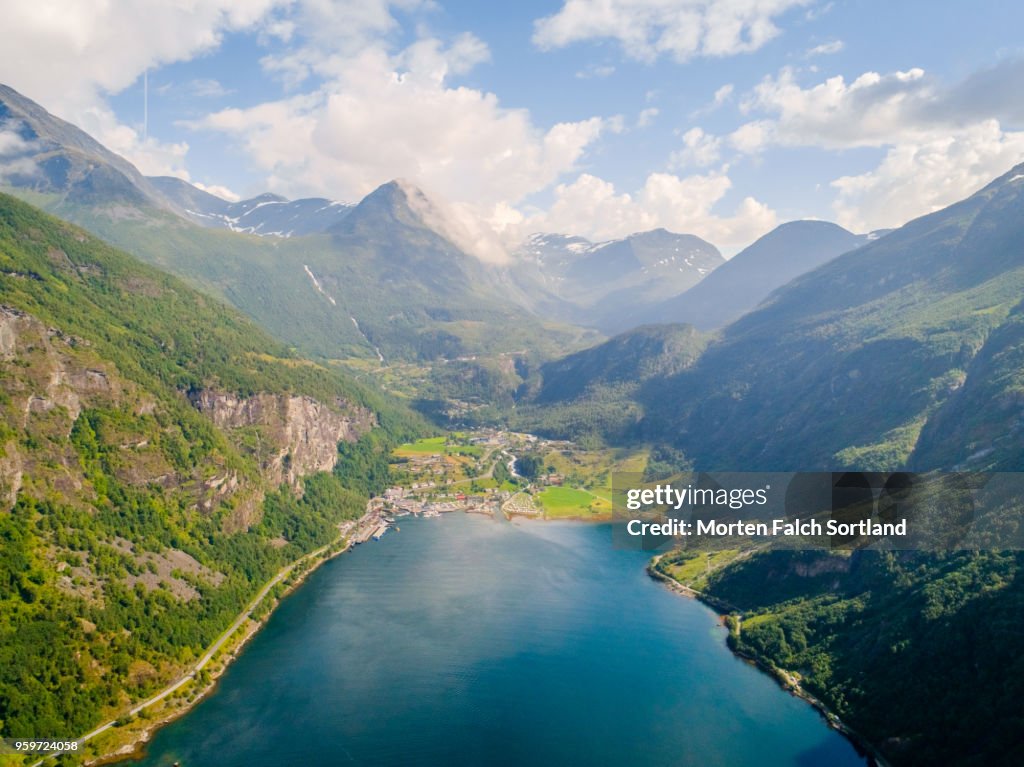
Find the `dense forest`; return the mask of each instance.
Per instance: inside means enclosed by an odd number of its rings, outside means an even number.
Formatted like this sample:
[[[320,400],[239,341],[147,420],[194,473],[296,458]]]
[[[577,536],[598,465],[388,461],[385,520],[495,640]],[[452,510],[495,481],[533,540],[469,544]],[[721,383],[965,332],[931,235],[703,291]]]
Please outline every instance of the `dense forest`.
[[[704,587],[707,595],[732,605],[743,618],[733,621],[730,642],[735,649],[768,665],[795,673],[801,684],[897,765],[963,764],[968,765],[1019,764],[1024,726],[1024,662],[1019,651],[1024,631],[1024,557],[1018,552],[960,552],[941,555],[866,551],[840,555],[821,552],[764,552],[714,574]]]

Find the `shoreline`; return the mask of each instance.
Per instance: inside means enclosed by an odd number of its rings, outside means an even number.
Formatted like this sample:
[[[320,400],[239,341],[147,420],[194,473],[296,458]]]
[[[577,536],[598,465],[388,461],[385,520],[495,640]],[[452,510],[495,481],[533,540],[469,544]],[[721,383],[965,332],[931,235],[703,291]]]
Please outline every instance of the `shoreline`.
[[[307,578],[324,564],[351,550],[360,539],[361,526],[373,516],[368,512],[357,519],[349,532],[321,548],[303,556],[281,571],[266,587],[268,591],[247,606],[249,626],[241,637],[231,644],[218,647],[208,658],[208,663],[218,662],[218,667],[210,672],[206,684],[187,700],[179,700],[172,710],[162,712],[145,726],[132,734],[129,741],[83,762],[83,767],[96,767],[140,761],[146,754],[146,747],[159,730],[187,714],[215,691],[221,677],[241,654],[253,637],[265,626],[280,604],[304,583]],[[732,642],[726,642],[734,656],[754,666],[775,680],[782,689],[812,706],[825,720],[828,725],[842,735],[874,766],[892,767],[869,741],[847,725],[821,701],[803,688],[788,672],[736,648]],[[678,595],[704,603],[718,614],[723,625],[730,614],[741,612],[737,607],[691,588],[656,570],[656,557],[649,561],[645,569],[651,579],[659,582]],[[250,614],[269,596],[269,590],[306,562],[309,566],[300,571],[259,618]],[[512,515],[536,522],[599,523],[610,520],[591,520],[571,517],[551,520]],[[201,669],[195,668],[164,691],[196,682],[200,671],[206,668],[205,663]],[[130,716],[137,716],[138,712],[160,701],[151,697],[130,709]],[[37,767],[59,755],[52,753],[33,763],[30,767]],[[503,513],[508,521],[514,521]]]
[[[738,649],[733,642],[726,641],[727,646],[734,656],[754,666],[771,678],[785,691],[807,703],[818,712],[830,727],[845,737],[859,753],[865,756],[874,767],[893,767],[868,739],[850,727],[822,701],[808,691],[786,670],[768,664],[762,659]],[[660,557],[654,557],[646,567],[646,572],[652,579],[660,582],[671,591],[685,598],[700,601],[718,614],[723,625],[731,614],[741,612],[738,608],[724,601],[695,590],[658,571],[655,565]]]
[[[134,718],[128,724],[139,724],[138,714],[153,705],[165,702],[165,698],[180,688],[196,683],[200,673],[216,663],[217,667],[210,670],[204,686],[196,691],[190,699],[177,701],[170,710],[163,711],[137,731],[127,730],[123,733],[131,739],[83,761],[83,767],[98,767],[141,760],[145,755],[147,745],[161,728],[184,716],[215,691],[220,678],[240,655],[249,642],[267,623],[283,600],[294,592],[314,572],[324,564],[351,550],[355,544],[362,542],[363,525],[373,517],[367,512],[353,522],[352,527],[333,541],[299,558],[278,572],[249,603],[233,624],[215,642],[213,651],[207,649],[198,665],[151,697],[132,705],[127,714],[93,731],[78,741],[84,743],[103,732],[117,729],[116,721],[127,716]],[[273,589],[291,575],[295,576],[271,603],[265,602]],[[30,767],[38,767],[60,755],[53,752],[32,763]],[[263,604],[270,604],[269,609],[255,617],[252,613]],[[239,639],[236,632],[248,623],[250,624]]]

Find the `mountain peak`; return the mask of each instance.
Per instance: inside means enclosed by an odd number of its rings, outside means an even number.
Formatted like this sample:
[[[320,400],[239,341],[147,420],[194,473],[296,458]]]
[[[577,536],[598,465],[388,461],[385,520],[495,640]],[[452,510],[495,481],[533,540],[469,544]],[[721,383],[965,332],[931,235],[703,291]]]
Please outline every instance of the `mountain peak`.
[[[382,220],[392,225],[398,224],[409,227],[422,228],[431,228],[427,222],[433,218],[437,218],[436,207],[421,189],[405,179],[394,179],[381,185],[361,200],[354,208],[346,220],[345,227],[354,226]]]
[[[868,241],[868,237],[855,235],[837,224],[819,220],[799,220],[782,224],[763,236],[739,253],[697,285],[642,314],[641,320],[664,322],[687,322],[706,330],[722,326],[754,308],[776,288],[843,253],[856,249]]]

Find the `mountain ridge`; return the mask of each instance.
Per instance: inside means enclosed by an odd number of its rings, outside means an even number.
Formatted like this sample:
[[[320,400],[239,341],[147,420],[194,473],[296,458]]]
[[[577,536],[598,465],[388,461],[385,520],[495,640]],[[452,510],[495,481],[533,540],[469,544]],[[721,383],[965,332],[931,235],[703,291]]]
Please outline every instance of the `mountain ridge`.
[[[353,209],[354,205],[321,198],[304,198],[290,200],[280,195],[265,193],[235,202],[222,199],[178,178],[170,177],[148,177],[149,182],[176,204],[188,219],[204,227],[227,229],[234,232],[267,237],[288,237],[322,233],[338,223]]]
[[[648,322],[686,322],[705,330],[721,327],[754,308],[773,291],[800,275],[843,253],[866,244],[869,240],[867,235],[856,235],[831,222],[808,220],[784,223],[748,246],[687,291],[641,311],[639,315]]]
[[[515,262],[508,270],[508,277],[530,295],[539,311],[570,321],[595,327],[604,332],[618,332],[644,323],[639,317],[645,304],[675,295],[693,286],[725,262],[717,248],[695,235],[674,233],[662,228],[596,243],[577,235],[534,233],[517,249]]]

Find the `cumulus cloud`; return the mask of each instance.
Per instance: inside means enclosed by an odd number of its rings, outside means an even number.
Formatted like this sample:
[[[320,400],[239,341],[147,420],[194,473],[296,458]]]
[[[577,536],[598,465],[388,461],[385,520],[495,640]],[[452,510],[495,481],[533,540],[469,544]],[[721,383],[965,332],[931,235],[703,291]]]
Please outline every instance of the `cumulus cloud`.
[[[724,56],[755,51],[780,33],[776,19],[793,8],[808,5],[811,0],[677,0],[673,3],[662,0],[566,0],[559,11],[535,22],[533,41],[541,49],[553,49],[588,40],[617,40],[627,56],[648,63],[664,55],[683,62],[695,56]]]
[[[943,208],[980,188],[1024,159],[1024,132],[1003,132],[997,120],[987,120],[961,131],[898,144],[887,150],[883,160],[875,169],[863,174],[841,177],[831,183],[839,193],[834,206],[839,224],[856,231],[898,226],[914,218]]]
[[[741,111],[753,118],[725,137],[729,146],[748,155],[776,146],[809,147],[831,150],[871,147],[885,152],[877,167],[865,173],[840,177],[830,184],[838,194],[833,206],[840,224],[858,230],[898,226],[908,220],[953,203],[1024,159],[1024,132],[1004,129],[998,117],[1018,124],[1024,117],[1016,99],[1006,99],[1024,68],[1020,61],[1010,61],[949,87],[917,68],[889,73],[866,72],[850,81],[838,76],[807,86],[800,85],[797,71],[785,68],[777,77],[767,77],[741,100]]]
[[[217,46],[225,32],[250,27],[263,17],[277,0],[194,0],[184,3],[143,0],[112,0],[68,3],[64,0],[34,0],[30,2],[8,4],[4,11],[5,43],[0,49],[0,79],[63,114],[94,103],[97,93],[117,93],[133,83],[146,68],[186,59]],[[45,51],[45,61],[28,67],[25,62],[38,61],[40,51]]]
[[[386,179],[405,177],[453,203],[472,205],[487,219],[500,204],[513,204],[553,183],[574,168],[588,146],[605,130],[617,130],[621,120],[597,118],[557,124],[545,130],[534,125],[527,110],[504,108],[494,94],[448,83],[452,74],[484,58],[485,52],[474,38],[463,36],[447,47],[430,38],[391,55],[383,46],[368,47],[352,58],[336,77],[312,92],[243,109],[222,110],[192,124],[193,128],[226,132],[243,145],[255,165],[265,172],[271,188],[290,196],[314,194],[353,199],[366,194]]]
[[[717,162],[720,156],[721,138],[706,133],[699,127],[694,127],[682,135],[683,148],[673,152],[670,157],[670,166],[676,168],[683,168],[689,166],[704,167],[709,166]]]
[[[663,227],[672,231],[696,234],[727,250],[735,250],[774,228],[777,222],[776,213],[766,205],[751,197],[744,198],[729,216],[715,211],[732,185],[727,175],[720,171],[701,175],[681,176],[665,173],[653,173],[648,176],[643,187],[634,194],[619,192],[610,182],[585,173],[569,184],[559,184],[555,190],[555,200],[548,211],[534,215],[523,222],[523,229],[531,231],[580,232],[594,239],[621,237],[633,232]]]
[[[47,109],[82,128],[147,172],[177,175],[184,173],[182,162],[186,144],[163,144],[153,139],[146,141],[133,129],[118,122],[104,98],[133,84],[146,69],[191,58],[216,47],[226,32],[252,28],[281,0],[191,0],[187,3],[146,0],[113,0],[68,3],[63,0],[35,0],[28,2],[7,4],[4,10],[4,44],[0,48],[0,80],[45,105]]]
[[[297,87],[313,74],[328,77],[336,76],[350,57],[398,32],[401,27],[394,12],[411,12],[432,7],[430,0],[296,0],[282,5],[262,26],[265,35],[291,45],[262,59],[261,64],[265,70],[280,77],[288,86]]]

